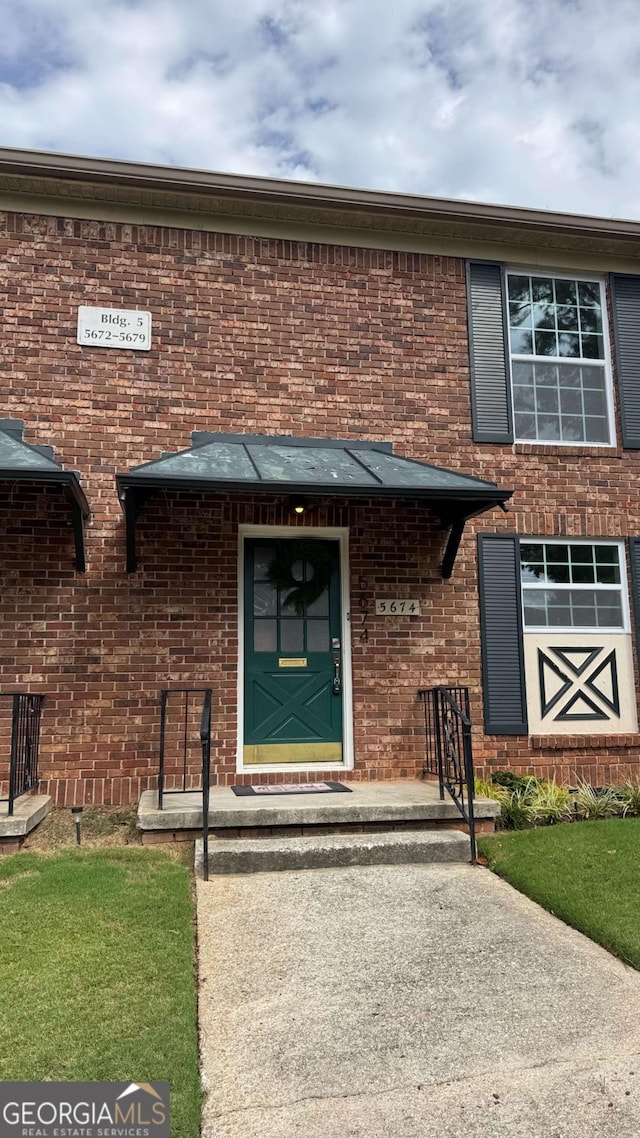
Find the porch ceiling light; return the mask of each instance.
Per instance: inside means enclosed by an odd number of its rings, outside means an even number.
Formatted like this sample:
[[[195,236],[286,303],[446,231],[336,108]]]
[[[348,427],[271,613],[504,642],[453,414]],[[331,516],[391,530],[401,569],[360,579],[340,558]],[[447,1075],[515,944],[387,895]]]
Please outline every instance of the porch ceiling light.
[[[296,496],[289,499],[289,511],[301,516],[309,508],[309,504],[306,498]]]

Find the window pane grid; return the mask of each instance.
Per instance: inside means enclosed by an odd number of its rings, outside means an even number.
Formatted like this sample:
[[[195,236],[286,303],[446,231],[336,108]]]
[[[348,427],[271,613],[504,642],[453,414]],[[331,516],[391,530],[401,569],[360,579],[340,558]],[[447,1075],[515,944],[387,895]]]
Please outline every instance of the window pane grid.
[[[509,313],[515,436],[516,440],[611,445],[610,416],[606,372],[601,288],[598,282],[520,274],[508,274]]]
[[[526,440],[577,442],[609,442],[605,367],[524,359],[513,357],[513,391],[516,437]]]
[[[524,572],[535,572],[539,584],[554,583],[569,584],[580,586],[596,583],[601,584],[620,584],[618,552],[616,546],[600,546],[589,544],[571,544],[523,543],[522,562]],[[559,566],[568,571],[566,581],[558,582],[557,575]],[[585,569],[591,573],[590,582],[585,579]],[[613,583],[605,574],[611,575],[612,569],[615,575]],[[534,586],[534,582],[527,580],[527,585]]]
[[[521,546],[523,601],[525,627],[565,628],[604,628],[620,630],[625,628],[625,621],[618,547],[586,543],[545,543],[523,542]]]
[[[509,306],[510,324],[515,352],[537,355],[604,359],[604,341],[599,286],[597,282],[578,282],[574,280],[515,275],[509,274]],[[590,301],[577,289],[580,283],[589,283],[596,292],[592,292]]]
[[[268,580],[268,568],[274,555],[273,548],[257,549],[254,555],[253,591],[254,652],[287,653],[330,652],[329,590],[325,590],[313,603],[307,606],[301,618],[286,602],[290,590],[277,587]],[[292,568],[293,576],[300,581],[308,579],[308,562],[297,562]]]
[[[531,626],[585,628],[610,628],[621,629],[623,625],[623,614],[619,589],[598,590],[594,589],[530,589],[526,586],[523,591],[524,598],[525,624]]]

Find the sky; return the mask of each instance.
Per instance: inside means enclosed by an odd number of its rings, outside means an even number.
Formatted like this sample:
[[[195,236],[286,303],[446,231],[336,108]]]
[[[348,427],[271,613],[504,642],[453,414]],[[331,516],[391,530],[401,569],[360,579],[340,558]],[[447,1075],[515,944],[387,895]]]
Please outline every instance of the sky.
[[[113,158],[636,219],[640,218],[640,8],[637,0],[0,0],[0,145]]]

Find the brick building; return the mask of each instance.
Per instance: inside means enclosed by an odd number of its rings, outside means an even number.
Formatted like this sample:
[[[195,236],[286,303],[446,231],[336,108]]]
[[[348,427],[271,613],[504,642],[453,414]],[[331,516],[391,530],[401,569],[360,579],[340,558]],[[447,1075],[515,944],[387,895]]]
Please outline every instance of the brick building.
[[[637,675],[633,569],[640,528],[640,351],[640,224],[407,196],[4,150],[0,154],[0,270],[2,277],[0,488],[3,524],[0,689],[45,694],[40,751],[41,787],[61,802],[127,803],[155,784],[161,689],[213,687],[213,774],[220,784],[284,780],[417,778],[424,758],[424,719],[417,689],[437,684],[469,686],[476,767],[507,766],[572,782],[578,773],[600,784],[638,771]]]

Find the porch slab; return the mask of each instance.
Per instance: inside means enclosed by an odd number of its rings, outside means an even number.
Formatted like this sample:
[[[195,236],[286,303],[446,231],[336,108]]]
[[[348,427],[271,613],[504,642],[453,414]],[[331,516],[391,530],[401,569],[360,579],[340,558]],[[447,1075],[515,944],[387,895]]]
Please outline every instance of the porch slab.
[[[230,787],[212,788],[210,801],[209,826],[212,830],[296,826],[327,826],[381,823],[394,824],[430,822],[456,824],[462,820],[452,799],[441,800],[435,783],[408,780],[379,783],[349,783],[351,794],[303,795],[262,798],[258,796],[235,797]],[[157,791],[146,791],[141,796],[138,813],[138,825],[142,831],[181,831],[202,828],[202,807],[201,794],[196,792],[165,795],[163,809],[159,810],[157,804]],[[500,813],[499,803],[490,799],[476,798],[474,802],[477,821],[493,821]]]
[[[13,816],[8,816],[8,802],[0,802],[0,840],[10,838],[18,838],[23,837],[34,829],[48,814],[52,805],[52,797],[47,795],[24,795],[15,801]]]

